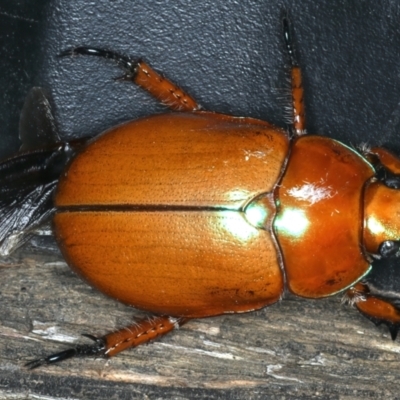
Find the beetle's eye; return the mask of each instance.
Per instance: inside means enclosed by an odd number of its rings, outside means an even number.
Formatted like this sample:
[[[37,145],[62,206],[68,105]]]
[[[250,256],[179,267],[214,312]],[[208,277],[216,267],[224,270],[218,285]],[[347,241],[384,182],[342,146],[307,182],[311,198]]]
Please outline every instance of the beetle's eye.
[[[385,241],[380,245],[379,250],[379,252],[381,256],[385,258],[397,256],[400,248],[400,243],[397,241]]]

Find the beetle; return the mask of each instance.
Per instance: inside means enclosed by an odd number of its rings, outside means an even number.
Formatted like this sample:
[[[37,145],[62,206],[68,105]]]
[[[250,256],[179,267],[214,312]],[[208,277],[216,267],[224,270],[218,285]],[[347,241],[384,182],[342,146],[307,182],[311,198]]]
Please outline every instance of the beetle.
[[[113,60],[125,70],[124,80],[132,81],[170,108],[170,112],[133,121],[112,128],[96,137],[63,142],[56,137],[43,143],[43,136],[21,138],[24,144],[21,152],[0,164],[0,253],[6,254],[25,242],[37,228],[51,219],[55,236],[65,259],[71,268],[98,290],[124,303],[157,315],[99,338],[88,335],[95,342],[91,345],[82,345],[27,363],[30,369],[76,356],[100,355],[111,356],[166,334],[190,320],[228,313],[248,312],[265,307],[282,299],[286,290],[298,296],[317,299],[345,291],[345,299],[373,322],[387,324],[394,340],[400,327],[400,296],[382,285],[373,268],[379,258],[391,260],[400,256],[400,226],[395,218],[400,202],[400,160],[384,149],[365,147],[358,151],[330,138],[307,134],[306,127],[301,72],[294,47],[288,17],[283,17],[283,33],[291,68],[292,122],[288,129],[279,128],[267,122],[251,118],[235,117],[206,111],[188,94],[152,69],[146,62],[134,60],[110,51],[88,47],[80,47],[64,51],[61,55],[91,55]],[[41,91],[33,90],[26,103],[27,110],[33,102],[41,104],[46,114],[47,102]],[[55,132],[51,118],[46,129]]]

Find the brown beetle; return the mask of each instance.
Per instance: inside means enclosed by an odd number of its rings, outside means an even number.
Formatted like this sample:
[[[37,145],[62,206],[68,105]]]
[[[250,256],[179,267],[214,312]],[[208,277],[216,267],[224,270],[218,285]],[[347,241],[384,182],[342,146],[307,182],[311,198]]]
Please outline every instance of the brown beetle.
[[[113,355],[167,333],[191,319],[259,309],[280,300],[286,289],[300,297],[321,298],[348,289],[346,298],[375,323],[387,323],[394,339],[400,325],[399,299],[378,291],[365,277],[370,271],[373,257],[397,257],[399,252],[400,223],[394,219],[400,203],[400,160],[383,149],[365,149],[360,153],[332,139],[306,134],[301,73],[294,53],[288,20],[284,17],[284,34],[292,68],[293,124],[288,132],[263,121],[250,118],[240,118],[204,111],[190,96],[154,71],[150,66],[104,50],[82,47],[66,51],[63,55],[84,54],[113,59],[128,72],[124,77],[145,89],[170,108],[172,112],[132,121],[111,129],[94,139],[82,139],[22,153],[3,162],[0,166],[2,186],[0,201],[2,215],[13,215],[3,221],[0,230],[2,252],[6,253],[43,222],[52,216],[54,232],[63,254],[71,268],[100,291],[124,303],[159,315],[95,340],[93,346],[83,345],[28,363],[33,368],[77,355]]]

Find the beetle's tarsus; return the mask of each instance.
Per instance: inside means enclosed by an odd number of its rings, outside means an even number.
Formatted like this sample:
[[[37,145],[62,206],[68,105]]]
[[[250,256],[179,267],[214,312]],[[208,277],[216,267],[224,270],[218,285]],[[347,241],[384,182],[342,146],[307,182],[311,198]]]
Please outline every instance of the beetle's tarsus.
[[[292,110],[292,118],[291,122],[292,130],[296,138],[307,134],[305,117],[304,96],[304,91],[302,81],[301,70],[299,66],[297,55],[295,49],[293,37],[289,18],[287,12],[285,11],[282,16],[283,32],[284,40],[291,67],[291,76]]]
[[[292,67],[298,67],[299,65],[295,49],[293,43],[293,37],[291,29],[290,20],[287,12],[285,11],[282,17],[282,19],[284,38],[285,44],[290,61]]]
[[[136,67],[138,63],[138,60],[133,60],[128,57],[112,51],[95,48],[87,47],[75,47],[77,48],[72,48],[62,51],[59,55],[59,57],[79,55],[91,55],[113,60],[121,67],[129,71],[133,76],[135,73]]]
[[[58,56],[60,57],[82,55],[90,55],[104,58],[109,59],[116,62],[119,66],[125,70],[124,74],[115,78],[114,77],[114,81],[133,81],[137,73],[137,68],[141,60],[133,60],[128,57],[115,52],[110,51],[96,48],[84,47],[77,47],[64,50]]]
[[[27,363],[24,365],[29,369],[35,369],[43,365],[47,365],[57,363],[64,360],[75,357],[86,356],[93,356],[104,355],[106,350],[106,344],[104,338],[96,338],[95,336],[87,334],[82,335],[94,341],[95,343],[91,345],[79,345],[73,348],[56,353],[49,356],[34,360]]]

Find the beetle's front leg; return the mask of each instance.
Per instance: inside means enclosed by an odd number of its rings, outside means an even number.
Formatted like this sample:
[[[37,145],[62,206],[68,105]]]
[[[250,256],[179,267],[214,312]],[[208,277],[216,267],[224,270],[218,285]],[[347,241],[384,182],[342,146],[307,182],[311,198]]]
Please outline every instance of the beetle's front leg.
[[[52,364],[74,357],[97,356],[102,356],[111,357],[128,348],[135,347],[148,342],[160,336],[164,335],[181,326],[189,320],[189,318],[178,318],[167,316],[160,316],[141,320],[135,324],[124,328],[106,335],[101,338],[97,338],[91,335],[83,335],[94,340],[94,344],[90,345],[79,345],[75,347],[52,355],[28,362],[26,365],[29,369],[33,369],[43,365]]]
[[[378,293],[374,293],[373,289],[366,283],[358,283],[346,292],[345,301],[356,307],[360,312],[362,314],[377,325],[384,324],[388,326],[392,339],[395,340],[400,328],[400,309],[395,305],[394,301],[390,301],[390,299],[382,296]]]
[[[113,60],[127,72],[119,79],[132,81],[147,91],[156,98],[171,109],[177,111],[184,111],[188,112],[200,110],[201,106],[188,94],[183,90],[161,75],[151,68],[148,64],[141,60],[134,60],[114,52],[95,48],[83,47],[72,48],[61,53],[60,56],[75,55],[92,55]]]
[[[377,147],[369,147],[364,145],[360,147],[360,150],[363,155],[374,167],[376,172],[375,179],[383,183],[388,187],[394,189],[400,189],[400,161],[398,157],[394,155],[389,151],[383,148]]]

